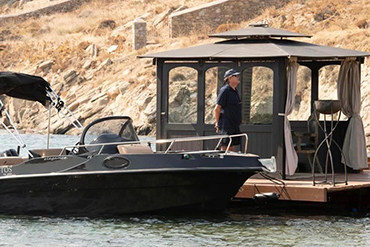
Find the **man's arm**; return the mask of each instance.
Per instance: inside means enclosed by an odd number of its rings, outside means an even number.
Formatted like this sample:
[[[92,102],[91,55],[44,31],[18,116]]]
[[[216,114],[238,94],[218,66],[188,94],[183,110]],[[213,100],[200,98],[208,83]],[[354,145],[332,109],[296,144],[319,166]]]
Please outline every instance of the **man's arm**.
[[[222,106],[218,104],[217,104],[214,110],[215,116],[215,126],[217,134],[219,130],[218,123],[220,118],[221,110]]]

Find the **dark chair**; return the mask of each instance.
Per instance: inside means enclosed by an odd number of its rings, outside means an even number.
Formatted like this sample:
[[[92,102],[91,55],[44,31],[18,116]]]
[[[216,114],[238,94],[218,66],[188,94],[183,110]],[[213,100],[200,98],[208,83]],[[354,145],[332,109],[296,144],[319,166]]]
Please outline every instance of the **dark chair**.
[[[292,131],[293,140],[294,139],[296,139],[296,143],[294,144],[297,154],[306,154],[308,158],[310,164],[311,170],[316,168],[315,167],[315,163],[317,166],[317,168],[320,173],[323,173],[323,170],[321,166],[317,154],[314,162],[313,158],[314,159],[315,152],[318,146],[318,129],[319,127],[315,119],[313,114],[312,114],[307,121],[307,132],[300,132]]]

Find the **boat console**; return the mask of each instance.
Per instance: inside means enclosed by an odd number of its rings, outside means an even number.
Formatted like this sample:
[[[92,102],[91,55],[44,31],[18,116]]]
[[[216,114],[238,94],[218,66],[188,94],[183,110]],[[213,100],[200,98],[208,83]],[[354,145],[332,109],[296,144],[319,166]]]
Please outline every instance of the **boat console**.
[[[131,118],[126,116],[111,116],[96,120],[91,123],[84,129],[79,142],[78,154],[81,154],[89,152],[96,152],[108,154],[116,154],[120,152],[117,148],[117,143],[132,142],[138,142],[139,139],[133,127]],[[113,143],[115,144],[104,145],[100,145],[109,143]]]

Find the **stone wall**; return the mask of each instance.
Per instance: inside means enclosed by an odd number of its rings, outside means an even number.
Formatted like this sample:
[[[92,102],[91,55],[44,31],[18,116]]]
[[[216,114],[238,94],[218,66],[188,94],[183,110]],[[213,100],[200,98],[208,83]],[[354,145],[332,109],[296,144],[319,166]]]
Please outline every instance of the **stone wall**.
[[[280,7],[291,0],[219,0],[196,7],[176,12],[170,15],[169,19],[170,31],[170,37],[176,37],[188,35],[193,31],[196,31],[206,27],[209,32],[214,32],[219,25],[227,23],[239,23],[255,17],[268,7],[273,6]]]
[[[36,18],[40,16],[47,15],[51,15],[51,14],[60,12],[62,12],[60,13],[73,11],[75,9],[85,2],[90,1],[88,0],[67,0],[56,4],[50,5],[46,7],[22,13],[13,14],[5,15],[0,16],[0,25],[3,25],[7,23],[19,23],[31,18]]]

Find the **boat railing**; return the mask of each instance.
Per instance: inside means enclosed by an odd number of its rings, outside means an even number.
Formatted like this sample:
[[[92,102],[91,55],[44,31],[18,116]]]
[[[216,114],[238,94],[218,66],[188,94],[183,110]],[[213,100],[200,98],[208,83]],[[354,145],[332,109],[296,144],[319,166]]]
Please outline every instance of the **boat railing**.
[[[169,145],[165,151],[165,154],[169,153],[171,149],[175,143],[184,142],[202,141],[211,140],[217,140],[218,138],[218,142],[213,151],[217,151],[220,146],[223,139],[227,138],[229,141],[226,149],[224,154],[227,155],[230,151],[229,152],[232,142],[232,138],[239,137],[245,137],[244,148],[244,153],[247,153],[248,143],[248,136],[245,132],[241,134],[229,135],[218,135],[198,137],[172,138],[174,139],[163,139],[151,141],[139,141],[121,142],[101,143],[91,144],[87,144],[71,146],[67,146],[62,149],[60,155],[62,155],[64,151],[68,148],[78,148],[85,147],[83,148],[90,147],[100,147],[98,154],[101,154],[104,148],[104,147],[114,145],[123,145],[142,144],[146,144],[150,146],[152,144],[164,144],[169,143]],[[206,151],[209,152],[209,150]]]

